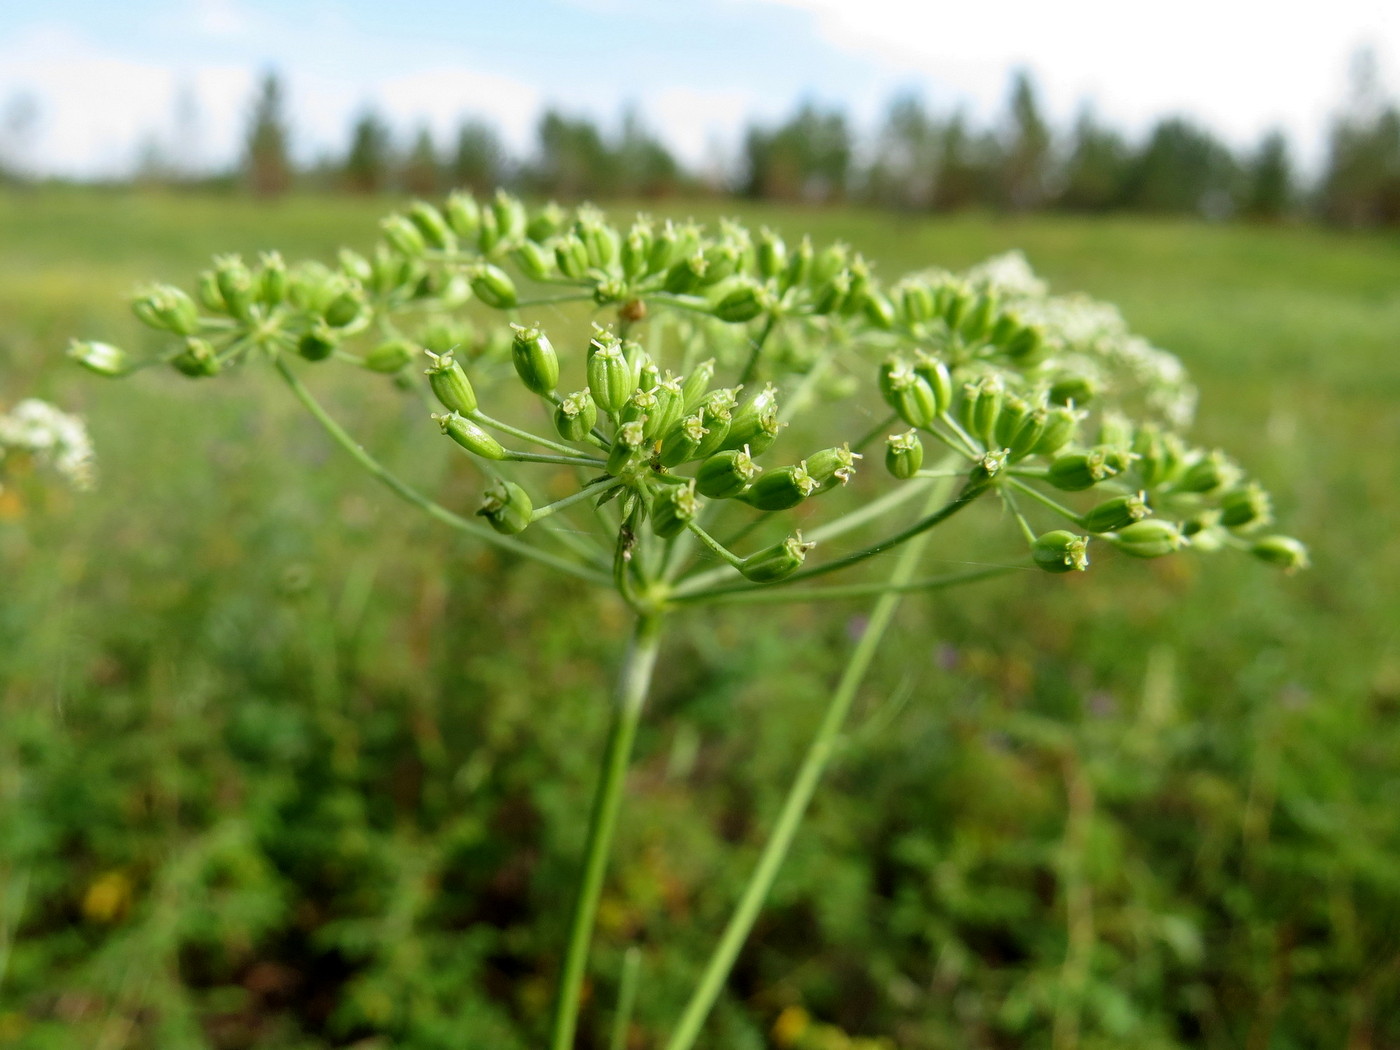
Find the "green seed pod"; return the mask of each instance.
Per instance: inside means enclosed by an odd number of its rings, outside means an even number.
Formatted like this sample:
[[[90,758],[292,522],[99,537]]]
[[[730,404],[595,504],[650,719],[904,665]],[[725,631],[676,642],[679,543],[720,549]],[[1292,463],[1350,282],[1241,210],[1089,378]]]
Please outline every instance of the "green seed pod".
[[[567,219],[564,209],[554,201],[550,201],[540,208],[530,220],[526,227],[525,235],[529,240],[541,244],[557,234],[563,229]]]
[[[578,443],[586,440],[597,422],[598,409],[590,394],[589,389],[585,389],[566,396],[557,406],[554,413],[555,429],[564,440]]]
[[[993,428],[994,443],[1001,447],[1010,448],[1020,429],[1032,413],[1033,409],[1030,403],[1014,395],[1008,395],[1004,401]]]
[[[706,459],[725,448],[733,417],[729,399],[723,397],[707,399],[698,410],[707,433],[690,459]]]
[[[491,204],[491,212],[495,221],[499,242],[508,245],[515,245],[526,237],[528,222],[527,212],[521,201],[503,190],[497,190]]]
[[[600,344],[596,338],[591,345],[587,366],[588,385],[594,400],[602,410],[612,415],[620,413],[637,387],[637,372],[625,356],[620,341],[608,336],[606,341]]]
[[[363,359],[363,367],[370,371],[383,374],[397,373],[411,363],[417,352],[415,346],[404,339],[391,339],[380,343],[368,352]]]
[[[1140,493],[1116,497],[1100,503],[1083,516],[1083,525],[1089,532],[1100,533],[1116,531],[1146,518],[1152,513],[1145,501],[1145,493]]]
[[[1047,477],[1050,484],[1065,491],[1079,491],[1087,489],[1119,473],[1109,461],[1103,450],[1096,448],[1083,452],[1069,453],[1058,456],[1051,462]]]
[[[281,304],[287,294],[288,278],[286,264],[279,252],[272,251],[263,253],[260,258],[257,280],[257,298],[265,306],[271,307]]]
[[[624,277],[630,282],[635,282],[647,275],[653,243],[653,237],[650,222],[638,221],[631,228],[623,239],[620,248],[620,262]]]
[[[478,409],[478,399],[464,370],[455,360],[451,350],[439,355],[429,351],[430,365],[425,371],[432,391],[440,403],[451,413],[470,415]]]
[[[1136,468],[1146,487],[1155,487],[1171,481],[1178,475],[1182,468],[1186,454],[1185,446],[1177,434],[1162,431],[1156,424],[1147,423],[1140,426],[1134,436],[1133,450],[1137,457]]]
[[[1132,422],[1119,412],[1106,412],[1101,419],[1095,444],[1127,449],[1132,447],[1134,437]]]
[[[1165,556],[1179,550],[1186,541],[1179,527],[1175,523],[1159,519],[1151,518],[1126,525],[1110,538],[1115,547],[1124,553],[1133,557],[1148,559]]]
[[[767,296],[761,286],[748,277],[734,277],[716,286],[711,295],[712,308],[715,318],[728,323],[745,323],[761,315],[769,306]]]
[[[698,288],[704,279],[708,264],[704,255],[697,252],[683,257],[667,271],[663,285],[664,290],[671,294],[687,294]]]
[[[616,231],[602,218],[601,213],[595,212],[581,216],[575,227],[575,232],[584,245],[589,266],[599,269],[609,269],[618,258],[620,253],[620,239]]]
[[[1057,574],[1086,570],[1089,563],[1087,548],[1088,538],[1063,530],[1055,530],[1038,536],[1031,548],[1036,565],[1048,572]]]
[[[923,446],[916,430],[912,429],[902,434],[888,435],[885,464],[889,473],[898,479],[905,480],[912,478],[922,467],[924,455]]]
[[[554,241],[555,259],[561,275],[574,280],[582,279],[588,271],[587,251],[582,241],[572,234],[567,234]]]
[[[913,367],[914,372],[928,384],[933,393],[936,411],[939,416],[944,415],[951,406],[953,399],[953,383],[947,366],[939,359],[922,351],[916,351]]]
[[[402,256],[410,258],[422,257],[428,247],[421,232],[408,218],[399,214],[393,214],[380,221],[381,231],[389,247]]]
[[[653,391],[637,388],[629,398],[619,416],[619,423],[642,422],[648,437],[652,436],[650,432],[651,428],[647,425],[657,406],[657,399]]]
[[[751,555],[742,561],[739,570],[750,582],[763,584],[777,582],[794,574],[802,565],[807,554],[816,544],[801,541],[801,532],[797,532],[780,543]]]
[[[660,231],[653,239],[646,267],[648,273],[659,273],[668,269],[681,253],[678,249],[678,231],[672,220],[666,220]]]
[[[494,530],[501,534],[512,535],[518,534],[530,524],[533,506],[528,495],[518,484],[499,478],[486,493],[477,514],[485,518]]]
[[[996,421],[1000,414],[1005,397],[1004,383],[999,375],[991,375],[964,386],[964,397],[961,407],[961,417],[963,425],[972,435],[989,444],[993,442]]]
[[[1174,485],[1179,491],[1203,493],[1214,491],[1237,484],[1241,476],[1241,470],[1218,449],[1203,455],[1188,467]]]
[[[648,426],[649,436],[659,437],[669,432],[679,420],[684,412],[684,396],[682,383],[668,371],[661,380],[651,391],[655,400]]]
[[[1044,406],[1036,406],[1025,418],[1007,444],[1012,461],[1018,461],[1032,454],[1046,433],[1050,423],[1050,414]]]
[[[559,362],[551,343],[540,328],[512,325],[514,336],[512,344],[512,359],[515,369],[523,384],[532,392],[542,396],[552,393],[557,386],[559,375]]]
[[[218,278],[215,272],[211,270],[206,270],[201,272],[198,278],[196,288],[196,296],[201,305],[206,309],[217,313],[228,313],[228,307],[219,288]]]
[[[992,325],[997,313],[997,299],[994,294],[988,293],[976,297],[958,327],[958,333],[967,343],[978,343],[984,341],[992,331]]]
[[[818,489],[818,483],[810,475],[803,464],[782,467],[765,473],[754,481],[741,495],[742,500],[757,509],[765,511],[778,511],[791,509],[813,494]]]
[[[605,469],[614,476],[620,475],[626,468],[649,444],[645,434],[645,425],[643,420],[632,420],[619,426],[613,438]]]
[[[492,308],[504,310],[513,308],[517,300],[516,288],[510,277],[497,266],[487,263],[482,263],[473,268],[468,275],[472,290],[482,303]]]
[[[1015,333],[1003,348],[1005,354],[1014,362],[1023,367],[1036,363],[1043,357],[1045,349],[1044,331],[1037,325],[1029,325]]]
[[[454,411],[447,414],[434,414],[431,418],[437,422],[442,432],[470,453],[486,459],[498,461],[505,458],[506,452],[498,441],[477,424]]]
[[[599,306],[606,306],[614,303],[618,303],[628,297],[629,289],[625,281],[618,277],[606,277],[597,281],[593,290],[593,300]]]
[[[900,322],[907,327],[913,327],[924,324],[933,319],[936,311],[936,300],[932,289],[927,283],[906,281],[901,283],[897,290],[897,315]]]
[[[192,335],[197,329],[199,322],[198,308],[193,300],[181,290],[171,285],[155,285],[134,298],[131,304],[133,312],[147,327],[184,336]]]
[[[232,316],[241,320],[248,320],[255,297],[253,276],[238,254],[215,257],[215,279],[226,311]]]
[[[68,357],[82,367],[95,374],[110,377],[117,377],[126,374],[130,368],[129,360],[125,352],[110,344],[99,342],[75,340],[71,342],[66,352]]]
[[[1289,573],[1309,567],[1310,563],[1307,547],[1297,539],[1281,535],[1272,535],[1258,539],[1249,549],[1253,556],[1269,564],[1281,567]]]
[[[745,448],[722,451],[706,459],[698,469],[695,479],[698,491],[706,497],[714,499],[728,499],[739,495],[761,473],[761,468],[753,463],[749,449]]]
[[[1220,525],[1220,515],[1218,510],[1208,509],[1196,513],[1181,524],[1181,533],[1189,542],[1193,550],[1206,554],[1218,552],[1227,544],[1227,533]]]
[[[825,316],[841,309],[850,294],[852,281],[848,273],[842,272],[817,286],[813,294],[810,309],[815,316]]]
[[[892,355],[881,363],[877,376],[877,386],[886,402],[893,408],[897,399],[896,394],[897,387],[905,382],[904,377],[913,371],[907,360],[897,355]]]
[[[330,358],[341,343],[341,334],[322,321],[316,321],[298,340],[296,348],[299,355],[309,361],[321,361]]]
[[[441,213],[432,205],[422,201],[415,201],[409,207],[407,217],[421,236],[427,247],[440,251],[453,252],[456,248],[456,237]]]
[[[1097,384],[1087,376],[1072,374],[1064,374],[1054,380],[1048,394],[1049,401],[1053,404],[1072,406],[1082,406],[1091,402],[1097,394]]]
[[[969,473],[969,481],[973,483],[984,484],[988,483],[1004,471],[1009,459],[1009,450],[1005,449],[987,451],[976,462]]]
[[[335,328],[344,328],[355,322],[361,315],[366,305],[363,289],[357,284],[339,279],[332,285],[332,292],[324,308],[321,312],[327,324]]]
[[[848,442],[843,445],[824,449],[812,454],[804,462],[807,472],[818,485],[820,491],[825,491],[837,485],[846,485],[856,472],[856,460],[863,458],[860,454],[852,452]]]
[[[1272,509],[1270,497],[1257,483],[1252,482],[1244,487],[1230,491],[1223,495],[1220,501],[1221,523],[1229,528],[1240,529],[1260,526],[1269,523],[1272,519]]]
[[[718,284],[736,273],[743,258],[743,248],[737,244],[726,240],[712,245],[702,253],[706,264],[701,279],[701,285],[708,286]]]
[[[865,318],[874,327],[883,331],[891,331],[896,325],[896,313],[893,305],[887,296],[876,290],[866,292],[861,305]]]
[[[777,389],[769,383],[763,390],[733,413],[723,447],[731,449],[749,445],[755,455],[760,454],[768,448],[782,426],[777,417]]]
[[[812,262],[809,283],[818,286],[830,280],[838,274],[847,269],[850,253],[849,246],[843,242],[837,241],[818,252]]]
[[[779,281],[779,291],[785,293],[792,288],[804,284],[809,278],[815,255],[813,246],[809,237],[804,236],[797,248],[790,253],[787,265]]]
[[[457,191],[449,195],[443,209],[447,223],[458,238],[468,242],[472,241],[478,234],[481,215],[480,206],[472,195],[464,191]]]
[[[934,392],[926,380],[902,361],[895,370],[882,373],[881,387],[886,392],[886,401],[909,426],[926,429],[937,417],[937,400]]]
[[[338,253],[338,262],[341,273],[351,279],[367,285],[371,283],[374,271],[369,261],[363,255],[343,247]]]
[[[685,529],[688,523],[695,520],[699,507],[694,479],[682,485],[671,485],[664,488],[653,501],[650,520],[654,533],[661,538],[670,539]]]
[[[756,264],[759,275],[765,280],[772,280],[778,278],[786,268],[788,260],[787,248],[782,238],[768,227],[762,227],[756,242]]]
[[[1072,409],[1063,405],[1048,410],[1045,427],[1031,449],[1033,455],[1051,456],[1058,452],[1074,439],[1079,424],[1079,415]]]
[[[216,351],[208,341],[198,338],[187,338],[183,352],[171,361],[172,366],[184,375],[194,378],[211,377],[218,374],[221,368]]]
[[[697,457],[697,452],[709,431],[704,425],[702,413],[696,412],[682,418],[665,433],[662,439],[659,457],[660,464],[671,469]]]
[[[555,266],[555,257],[549,250],[534,240],[524,240],[511,251],[511,258],[524,275],[535,281],[543,281],[552,276]]]

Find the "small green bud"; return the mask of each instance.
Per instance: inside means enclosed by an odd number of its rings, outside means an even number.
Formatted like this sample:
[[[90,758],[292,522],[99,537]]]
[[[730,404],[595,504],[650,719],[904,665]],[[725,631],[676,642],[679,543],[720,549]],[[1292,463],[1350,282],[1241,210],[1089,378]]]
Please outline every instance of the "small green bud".
[[[82,367],[93,373],[108,377],[123,376],[129,369],[129,361],[126,354],[118,348],[110,344],[99,342],[74,340],[67,349],[67,356]]]
[[[1311,566],[1307,548],[1303,543],[1291,537],[1280,535],[1272,535],[1258,539],[1249,550],[1255,557],[1265,562],[1282,568],[1289,573]]]
[[[620,259],[623,276],[630,282],[638,281],[648,273],[650,255],[653,245],[653,237],[650,223],[638,220],[631,228],[620,244]]]
[[[286,265],[280,253],[274,251],[264,253],[260,257],[260,263],[257,281],[258,286],[257,295],[260,302],[266,306],[277,306],[287,297],[288,277]]]
[[[318,320],[313,323],[312,327],[301,336],[297,344],[297,351],[300,356],[309,361],[321,361],[330,357],[338,347],[342,338],[340,333],[333,329],[323,321]]]
[[[969,343],[978,343],[983,341],[992,330],[992,324],[997,312],[997,300],[995,295],[988,293],[976,297],[958,327],[959,335]]]
[[[620,475],[632,460],[647,447],[648,441],[646,436],[644,419],[636,419],[621,424],[615,432],[605,468],[610,475]]]
[[[196,288],[196,295],[200,303],[205,309],[218,313],[228,313],[228,307],[220,290],[217,274],[211,270],[204,270],[199,276]]]
[[[472,195],[463,191],[450,194],[444,205],[444,214],[448,224],[457,237],[469,242],[476,237],[480,226],[480,207]]]
[[[754,481],[740,498],[757,509],[765,511],[780,511],[793,508],[813,494],[818,487],[818,483],[807,471],[804,463],[782,467],[765,473]]]
[[[706,459],[699,468],[695,478],[698,491],[707,497],[714,499],[728,499],[739,495],[762,471],[752,460],[749,449],[745,448],[722,451]]]
[[[406,340],[400,339],[390,339],[378,344],[364,356],[363,365],[367,370],[383,374],[397,373],[409,365],[417,354],[417,348]]]
[[[594,285],[593,294],[593,300],[599,307],[621,302],[629,296],[629,289],[626,283],[621,277],[609,276],[598,280]]]
[[[555,409],[554,420],[557,432],[565,440],[575,442],[584,442],[597,422],[598,410],[591,396],[589,390],[585,388],[564,398]]]
[[[657,408],[657,398],[652,391],[639,388],[631,396],[619,416],[619,423],[625,423],[635,421],[647,424]],[[647,426],[647,436],[650,437],[651,426]]]
[[[417,230],[428,247],[440,251],[456,251],[456,237],[442,214],[432,205],[422,201],[414,201],[408,209],[408,219]]]
[[[1018,461],[1033,453],[1044,436],[1050,424],[1050,414],[1044,406],[1037,406],[1030,411],[1007,443],[1013,461]]]
[[[1005,397],[1005,386],[1000,376],[994,374],[984,377],[975,383],[965,384],[960,414],[964,427],[972,434],[988,444],[993,442],[996,421],[1000,414]]]
[[[953,399],[953,385],[950,373],[944,362],[922,351],[918,351],[915,355],[913,369],[929,386],[933,393],[935,406],[938,415],[942,416],[951,406]]]
[[[404,257],[415,258],[422,256],[427,248],[423,235],[409,219],[399,214],[393,214],[380,221],[380,227],[385,240],[393,251]]]
[[[770,446],[783,425],[777,418],[777,388],[769,383],[762,391],[733,413],[723,447],[731,449],[747,445],[755,455],[760,454]]]
[[[1079,416],[1071,407],[1059,406],[1048,410],[1045,426],[1029,452],[1034,455],[1051,456],[1058,452],[1073,440],[1078,427]]]
[[[1004,401],[993,428],[994,443],[1000,446],[1009,448],[1023,425],[1033,412],[1033,406],[1023,399],[1014,395],[1008,395]]]
[[[787,265],[779,280],[779,291],[785,293],[792,288],[805,283],[810,275],[815,253],[810,238],[804,236],[797,248],[790,253]]]
[[[907,327],[914,327],[932,320],[936,311],[936,302],[932,288],[926,283],[905,281],[899,286],[897,292],[897,312],[900,322]]]
[[[924,455],[923,446],[916,430],[912,429],[904,433],[891,435],[887,439],[887,446],[885,464],[889,473],[898,479],[905,480],[912,478],[922,467]]]
[[[514,332],[512,348],[512,358],[515,369],[523,384],[532,392],[542,396],[552,393],[557,386],[559,375],[558,359],[551,343],[540,328],[511,325]]]
[[[553,200],[543,206],[530,220],[526,228],[526,238],[537,243],[542,243],[554,236],[564,227],[567,218],[564,209]]]
[[[574,234],[566,234],[555,241],[554,246],[555,260],[562,275],[573,280],[579,280],[585,276],[589,268],[587,251],[582,241]]]
[[[895,327],[897,318],[895,309],[889,297],[876,290],[871,290],[866,293],[862,302],[862,310],[867,321],[874,327],[883,331],[891,331]]]
[[[427,352],[432,364],[425,370],[432,391],[440,403],[451,413],[469,415],[478,409],[478,400],[471,383],[461,366],[455,360],[451,350],[441,354]]]
[[[626,357],[620,341],[609,335],[592,341],[587,364],[587,375],[589,388],[596,403],[604,411],[613,415],[620,413],[637,387],[637,373],[633,365]]]
[[[1134,438],[1132,422],[1120,412],[1106,412],[1101,418],[1095,444],[1124,448],[1131,448]]]
[[[727,323],[745,323],[761,315],[768,307],[767,297],[762,287],[751,279],[744,277],[734,277],[716,286],[711,296],[714,316]]]
[[[659,460],[664,467],[673,468],[692,459],[697,458],[696,454],[709,431],[704,425],[702,413],[696,412],[681,419],[663,435],[660,449]]]
[[[1137,457],[1136,468],[1146,487],[1155,487],[1170,481],[1177,476],[1182,467],[1186,452],[1184,444],[1176,434],[1162,431],[1156,424],[1148,423],[1138,428],[1133,440],[1133,450]]]
[[[851,291],[851,279],[848,273],[842,272],[817,286],[812,297],[811,310],[814,315],[824,316],[839,310],[846,301]]]
[[[1083,516],[1083,525],[1089,531],[1095,533],[1111,532],[1122,529],[1133,523],[1147,518],[1152,512],[1146,504],[1144,493],[1116,497],[1100,503]]]
[[[616,230],[603,219],[601,213],[594,211],[582,213],[575,225],[575,232],[584,245],[589,266],[598,269],[609,269],[618,258],[620,253],[620,239]]]
[[[1097,394],[1097,386],[1089,377],[1075,374],[1065,374],[1056,378],[1049,389],[1048,398],[1052,404],[1071,406],[1082,406],[1091,402]]]
[[[1180,549],[1186,541],[1178,525],[1162,519],[1151,518],[1130,523],[1118,530],[1115,536],[1109,537],[1114,546],[1124,553],[1133,557],[1148,559],[1166,556]]]
[[[143,323],[152,328],[184,336],[192,335],[198,328],[199,319],[198,308],[193,300],[181,290],[171,285],[156,285],[135,297],[131,303],[133,312]]]
[[[528,225],[528,217],[525,207],[519,199],[502,190],[498,190],[492,199],[491,208],[500,244],[514,245],[525,238]]]
[[[1101,449],[1096,448],[1083,452],[1069,453],[1058,456],[1051,462],[1047,477],[1050,484],[1065,491],[1079,491],[1090,488],[1120,472]]]
[[[672,538],[684,530],[689,522],[695,520],[699,507],[694,479],[682,485],[668,485],[657,495],[651,508],[651,526],[656,535],[664,539]]]
[[[749,581],[762,584],[777,582],[794,574],[802,565],[807,554],[816,544],[801,541],[801,532],[797,532],[780,543],[751,555],[743,560],[738,569]]]
[[[511,251],[511,257],[522,273],[531,279],[537,281],[544,281],[552,275],[555,267],[555,256],[545,247],[533,240],[524,240]]]
[[[503,310],[513,308],[517,300],[516,288],[510,277],[497,266],[487,263],[482,263],[473,268],[468,275],[472,290],[481,302],[490,307]]]
[[[808,473],[823,492],[835,485],[846,485],[856,472],[856,460],[863,458],[860,454],[852,452],[848,442],[840,446],[823,449],[806,458],[804,464]]]
[[[208,341],[198,338],[187,338],[183,352],[171,361],[172,366],[184,375],[194,378],[211,377],[218,374],[221,369],[216,350]]]
[[[1029,325],[1017,331],[1003,347],[1004,353],[1013,361],[1023,367],[1036,363],[1043,355],[1046,348],[1043,329],[1036,325]]]
[[[762,227],[755,244],[757,269],[762,279],[769,280],[777,278],[787,266],[788,255],[786,246],[782,238],[768,227]]]
[[[889,392],[886,397],[887,402],[907,425],[917,428],[928,428],[938,416],[938,408],[935,393],[927,381],[909,366],[902,364],[888,375],[884,382]]]
[[[215,257],[215,279],[226,311],[232,316],[241,320],[247,320],[254,298],[255,289],[252,274],[237,254]]]
[[[695,459],[706,459],[725,448],[733,420],[732,407],[733,403],[732,392],[727,390],[716,391],[703,402],[698,411],[702,419],[706,432],[699,446],[690,458]]]
[[[684,396],[682,383],[668,371],[661,380],[650,391],[655,399],[648,425],[648,435],[652,437],[660,437],[669,432],[680,419],[684,411]]]
[[[369,261],[362,255],[348,248],[341,248],[337,256],[340,270],[344,275],[363,284],[369,284],[373,276],[373,269]]]
[[[434,414],[431,418],[437,422],[442,432],[470,453],[486,459],[499,461],[505,458],[506,452],[498,441],[477,424],[455,411],[447,414]]]
[[[681,258],[667,271],[663,286],[665,291],[672,294],[686,294],[698,288],[705,276],[708,266],[705,256],[696,252]]]
[[[528,495],[518,484],[499,478],[486,493],[477,514],[485,518],[495,531],[507,535],[518,534],[530,524],[533,506]]]
[[[1003,472],[1010,457],[1009,449],[994,449],[988,451],[977,460],[969,473],[970,482],[986,484]]]
[[[1241,470],[1218,449],[1203,455],[1188,467],[1176,483],[1176,487],[1179,491],[1204,493],[1235,485],[1240,480]]]
[[[1089,563],[1087,552],[1088,539],[1065,530],[1055,530],[1038,536],[1031,548],[1034,562],[1045,571],[1058,574],[1086,570]]]
[[[322,312],[326,323],[335,328],[344,328],[354,323],[361,315],[366,305],[363,290],[358,284],[337,282],[333,291]]]
[[[1221,521],[1226,527],[1239,529],[1259,526],[1272,521],[1272,509],[1270,497],[1258,484],[1253,482],[1243,487],[1231,491],[1220,497]]]

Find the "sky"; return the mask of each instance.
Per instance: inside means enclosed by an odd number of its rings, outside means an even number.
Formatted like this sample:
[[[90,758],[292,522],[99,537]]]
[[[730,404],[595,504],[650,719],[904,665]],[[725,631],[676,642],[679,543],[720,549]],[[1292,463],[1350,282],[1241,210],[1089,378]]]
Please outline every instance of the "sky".
[[[405,134],[426,125],[445,146],[464,116],[495,123],[515,153],[529,152],[539,112],[547,105],[614,124],[623,105],[632,105],[686,162],[701,169],[734,155],[746,121],[777,122],[805,99],[842,106],[861,127],[872,128],[893,95],[917,91],[936,112],[961,107],[984,123],[1003,112],[1013,69],[1030,71],[1050,118],[1065,127],[1086,102],[1107,122],[1138,135],[1165,114],[1193,116],[1238,148],[1251,147],[1271,126],[1285,129],[1305,165],[1319,163],[1327,122],[1346,96],[1351,56],[1363,45],[1375,49],[1388,93],[1400,91],[1400,0],[1173,0],[1171,4],[1107,0],[1003,0],[993,3],[892,0],[409,0],[393,5],[374,0],[49,0],[44,5],[0,0],[0,150],[32,172],[86,177],[124,174],[152,141],[185,155],[193,168],[212,169],[236,159],[256,83],[265,70],[276,69],[285,81],[294,138],[303,161],[343,150],[355,115],[372,106]]]

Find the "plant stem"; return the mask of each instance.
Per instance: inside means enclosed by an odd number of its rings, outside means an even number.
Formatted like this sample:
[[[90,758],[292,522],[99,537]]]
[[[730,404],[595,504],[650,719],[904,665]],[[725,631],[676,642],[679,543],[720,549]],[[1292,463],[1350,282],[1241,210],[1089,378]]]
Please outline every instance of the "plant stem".
[[[753,343],[749,357],[738,381],[739,386],[746,385],[752,381],[756,373],[763,347],[776,326],[778,319],[777,314],[770,312],[763,328]]]
[[[480,424],[500,431],[520,439],[563,454],[577,455],[578,450],[572,447],[510,425],[486,415],[477,410],[468,415],[474,421]]]
[[[417,506],[438,521],[492,544],[589,582],[609,584],[609,578],[604,574],[590,570],[566,559],[560,558],[465,518],[438,504],[405,482],[382,465],[349,435],[326,411],[283,360],[279,358],[275,362],[276,368],[295,396],[334,440],[371,474],[408,502]]]
[[[620,675],[610,731],[604,754],[600,780],[594,794],[583,863],[553,1017],[549,1050],[572,1050],[580,1006],[580,996],[592,932],[623,791],[625,776],[658,650],[662,617],[657,614],[640,614]]]
[[[764,904],[827,764],[835,751],[841,729],[869,665],[902,597],[895,589],[877,599],[865,629],[844,670],[790,789],[757,865],[668,1043],[665,1050],[691,1050]],[[896,588],[908,582],[914,571],[927,539],[909,545],[900,556],[888,583]],[[945,495],[940,491],[927,507],[933,508]]]
[[[686,526],[702,543],[718,556],[736,568],[742,564],[743,559],[736,555],[707,532],[696,521],[688,521]]]
[[[891,592],[902,594],[933,591],[990,578],[1031,567],[1028,563],[990,566],[936,577],[924,578],[897,585],[886,582],[878,582],[825,587],[774,590],[765,585],[741,584],[677,596],[672,599],[678,603],[772,604],[872,597]]]
[[[553,464],[570,466],[591,467],[602,467],[607,462],[601,458],[573,455],[567,456],[535,453],[507,450],[503,458],[508,461]]]
[[[634,946],[628,949],[624,956],[620,981],[617,1011],[609,1044],[610,1050],[626,1050],[627,1036],[636,997],[641,959],[641,950]]]
[[[611,477],[588,484],[576,492],[546,505],[534,509],[530,518],[531,523],[535,522],[582,501],[595,497],[607,490],[623,483],[621,479]]]

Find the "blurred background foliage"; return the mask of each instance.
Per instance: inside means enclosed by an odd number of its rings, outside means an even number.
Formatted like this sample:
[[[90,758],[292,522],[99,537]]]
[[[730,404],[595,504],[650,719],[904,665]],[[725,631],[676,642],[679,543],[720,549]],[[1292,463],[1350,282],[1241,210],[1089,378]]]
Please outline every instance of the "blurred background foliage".
[[[51,189],[0,196],[0,402],[39,395],[87,415],[99,454],[100,486],[82,495],[23,480],[0,496],[0,1045],[30,1048],[525,1048],[539,1045],[557,967],[624,618],[616,603],[434,527],[360,474],[258,370],[206,388],[169,374],[105,384],[63,363],[60,349],[73,333],[140,345],[122,297],[147,277],[185,283],[212,252],[278,247],[292,258],[370,244],[383,201],[289,196],[269,205],[228,197]],[[708,1047],[819,1050],[1045,1047],[1377,1048],[1400,1046],[1400,552],[1394,537],[1400,423],[1400,243],[1390,236],[1140,218],[890,216],[886,211],[700,201],[649,203],[651,210],[712,220],[724,210],[793,238],[846,239],[888,275],[932,263],[960,267],[1017,246],[1059,291],[1083,290],[1120,304],[1133,327],[1182,356],[1204,390],[1197,438],[1229,447],[1276,494],[1281,518],[1313,547],[1315,569],[1290,579],[1241,560],[1104,561],[1081,579],[1022,576],[906,603],[795,853],[708,1029]],[[749,614],[719,608],[679,619],[645,725],[605,899],[580,1046],[605,1046],[625,949],[641,947],[641,995],[628,1046],[656,1046],[726,917],[864,609],[857,603]],[[474,486],[415,404],[375,377],[326,378],[325,395],[373,448],[455,506],[472,506]],[[588,130],[558,120],[559,178],[586,179],[566,159],[594,148]],[[831,141],[812,155],[838,186],[839,122],[814,114]],[[1032,202],[1039,192],[1026,164],[1007,167],[1007,191]],[[384,138],[371,114],[356,142],[371,156]],[[752,147],[782,152],[781,131]]]

